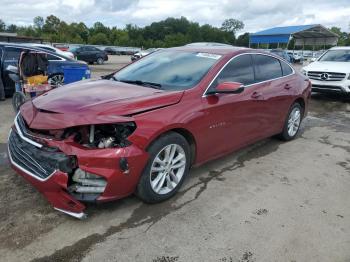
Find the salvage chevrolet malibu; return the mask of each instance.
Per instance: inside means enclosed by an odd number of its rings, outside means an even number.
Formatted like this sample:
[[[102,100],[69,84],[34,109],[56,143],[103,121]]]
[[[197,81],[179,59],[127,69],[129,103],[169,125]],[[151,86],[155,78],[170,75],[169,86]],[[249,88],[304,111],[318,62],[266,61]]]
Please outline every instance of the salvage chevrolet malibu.
[[[10,161],[14,169],[38,189],[57,210],[78,218],[84,217],[85,201],[101,202],[119,199],[134,193],[145,202],[156,203],[172,197],[180,188],[189,172],[190,167],[217,158],[254,142],[277,134],[286,141],[296,137],[302,120],[306,116],[311,89],[309,79],[296,71],[282,58],[255,50],[223,46],[209,47],[198,47],[188,46],[162,50],[145,57],[100,80],[87,80],[53,90],[25,103],[16,118],[9,136],[8,148]]]

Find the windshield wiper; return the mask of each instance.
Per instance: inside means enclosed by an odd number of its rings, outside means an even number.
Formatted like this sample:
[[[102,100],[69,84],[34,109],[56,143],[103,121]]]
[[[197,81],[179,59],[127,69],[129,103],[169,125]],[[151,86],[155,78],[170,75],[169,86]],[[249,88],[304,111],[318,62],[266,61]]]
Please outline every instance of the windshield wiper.
[[[126,83],[139,85],[153,88],[157,89],[161,89],[162,85],[158,83],[151,82],[138,80],[129,80],[119,79],[113,78],[114,80]]]

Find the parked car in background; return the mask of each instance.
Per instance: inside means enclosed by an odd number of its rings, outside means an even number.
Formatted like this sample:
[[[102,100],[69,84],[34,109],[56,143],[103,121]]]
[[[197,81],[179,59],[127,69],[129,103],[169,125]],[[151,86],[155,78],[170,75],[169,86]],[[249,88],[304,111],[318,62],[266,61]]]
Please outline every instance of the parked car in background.
[[[103,49],[105,50],[104,51],[109,55],[119,55],[122,53],[115,48],[111,47],[107,47]]]
[[[317,51],[313,53],[311,60],[311,62],[313,62],[317,61],[317,60],[324,52],[324,50],[320,50],[322,51]]]
[[[97,48],[93,46],[74,46],[69,49],[69,51],[73,53],[77,60],[81,60],[86,62],[90,64],[96,63],[100,65],[104,63],[106,61],[108,61],[108,56],[106,52]]]
[[[23,105],[9,136],[9,158],[13,168],[42,192],[55,209],[78,218],[84,218],[85,201],[105,202],[122,198],[134,193],[145,202],[152,203],[163,201],[175,195],[188,175],[191,166],[199,165],[262,139],[278,134],[284,140],[294,139],[297,135],[302,119],[306,116],[311,89],[311,84],[307,78],[292,68],[284,59],[274,55],[249,49],[220,47],[194,47],[188,46],[157,51],[128,65],[107,79],[84,81],[58,88]],[[30,161],[23,154],[31,155]]]
[[[65,44],[55,43],[51,44],[56,48],[61,50],[62,51],[68,51],[69,47],[69,45]]]
[[[292,61],[291,57],[288,55],[287,51],[280,49],[273,49],[269,50],[269,52],[282,58],[291,63]]]
[[[131,56],[131,61],[134,61],[139,59],[144,56],[149,55],[149,54],[154,52],[160,49],[158,48],[148,48],[150,49],[143,50],[136,53]]]
[[[314,62],[303,68],[303,73],[309,77],[312,83],[312,91],[322,93],[337,93],[350,94],[350,47],[333,47],[327,51],[320,57]]]
[[[15,86],[13,81],[9,78],[9,72],[5,69],[10,65],[18,67],[18,62],[22,51],[31,50],[39,52],[44,52],[47,54],[49,62],[48,71],[49,81],[52,85],[57,86],[61,86],[64,82],[64,67],[66,66],[86,69],[86,76],[90,76],[90,70],[88,66],[85,62],[81,62],[56,53],[39,48],[31,46],[20,44],[4,43],[0,43],[0,48],[3,54],[0,65],[0,70],[5,88],[5,92],[7,96],[11,96],[15,90]]]
[[[49,45],[33,43],[31,43],[26,45],[36,47],[50,51],[54,53],[60,54],[60,55],[68,57],[72,59],[74,59],[74,54],[68,51],[63,51],[59,49]]]
[[[289,54],[290,60],[293,63],[299,63],[303,61],[303,60],[302,56],[295,52],[291,51],[287,51],[288,56]]]
[[[210,47],[210,46],[214,47],[217,46],[221,46],[232,47],[232,45],[227,44],[223,43],[211,42],[193,42],[195,43],[191,43],[184,45],[187,46],[198,47],[202,46],[206,46]]]

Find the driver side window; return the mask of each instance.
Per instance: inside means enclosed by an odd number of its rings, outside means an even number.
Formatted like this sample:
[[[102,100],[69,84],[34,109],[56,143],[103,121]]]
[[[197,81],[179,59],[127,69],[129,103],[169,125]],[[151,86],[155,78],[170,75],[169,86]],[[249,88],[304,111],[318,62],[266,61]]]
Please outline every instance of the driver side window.
[[[210,89],[215,88],[219,83],[226,82],[238,82],[243,84],[244,85],[249,85],[254,83],[254,72],[252,59],[251,55],[247,54],[245,54],[234,58],[227,64],[217,77],[211,86]]]

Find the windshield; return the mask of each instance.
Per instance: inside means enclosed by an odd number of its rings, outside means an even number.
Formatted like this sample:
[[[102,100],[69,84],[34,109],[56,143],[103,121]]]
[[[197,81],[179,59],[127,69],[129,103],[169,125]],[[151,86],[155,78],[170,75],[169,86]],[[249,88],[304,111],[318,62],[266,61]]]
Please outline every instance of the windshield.
[[[323,61],[338,62],[350,62],[350,50],[328,50],[319,60],[319,61]]]
[[[152,83],[161,89],[168,90],[183,90],[188,89],[196,85],[216,62],[221,57],[220,55],[196,52],[189,52],[177,51],[171,50],[173,51],[162,51],[153,53],[134,63],[126,67],[115,74],[113,78],[118,81],[126,82],[138,84],[139,83]]]

